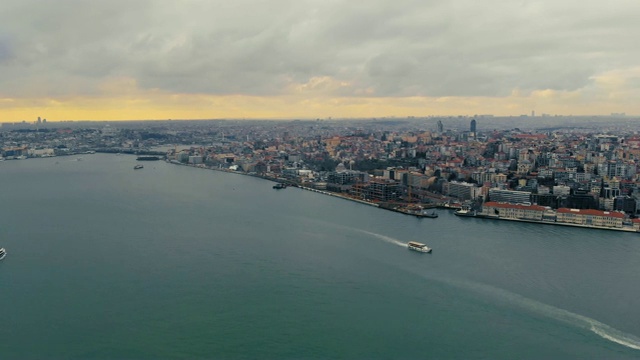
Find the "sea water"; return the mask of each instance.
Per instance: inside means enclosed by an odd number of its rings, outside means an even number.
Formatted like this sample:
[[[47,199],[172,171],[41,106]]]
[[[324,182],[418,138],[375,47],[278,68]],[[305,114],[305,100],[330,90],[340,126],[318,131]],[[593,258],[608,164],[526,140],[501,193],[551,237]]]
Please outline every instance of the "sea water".
[[[640,357],[640,270],[640,235],[625,233],[455,217],[442,209],[437,219],[421,219],[295,188],[273,191],[271,182],[251,177],[158,162],[144,162],[144,169],[134,170],[135,156],[84,155],[82,162],[70,157],[0,162],[0,247],[6,247],[8,256],[0,262],[0,357],[9,359],[206,358],[476,358],[507,359],[520,358],[630,359]],[[407,241],[419,241],[434,249],[431,255],[406,250]]]

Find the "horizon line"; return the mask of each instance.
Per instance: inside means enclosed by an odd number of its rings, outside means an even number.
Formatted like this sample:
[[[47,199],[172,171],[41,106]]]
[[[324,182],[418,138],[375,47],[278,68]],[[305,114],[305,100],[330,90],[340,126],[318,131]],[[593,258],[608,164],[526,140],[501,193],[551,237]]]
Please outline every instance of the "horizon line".
[[[190,118],[146,119],[84,119],[70,120],[66,119],[58,120],[51,120],[44,118],[45,122],[37,123],[37,120],[0,120],[0,124],[24,124],[41,125],[51,123],[82,122],[135,122],[152,121],[156,122],[165,121],[332,121],[355,120],[392,120],[390,119],[404,120],[450,118],[450,119],[461,118],[491,118],[495,119],[508,118],[553,118],[562,117],[585,118],[636,118],[640,116],[622,113],[605,114],[577,115],[571,114],[567,115],[563,114],[545,114],[532,116],[528,114],[508,115],[477,114],[475,115],[445,115],[409,116],[398,116],[362,117],[325,117],[321,118],[305,117],[291,117],[273,118],[263,117],[248,118],[244,117],[240,118]]]

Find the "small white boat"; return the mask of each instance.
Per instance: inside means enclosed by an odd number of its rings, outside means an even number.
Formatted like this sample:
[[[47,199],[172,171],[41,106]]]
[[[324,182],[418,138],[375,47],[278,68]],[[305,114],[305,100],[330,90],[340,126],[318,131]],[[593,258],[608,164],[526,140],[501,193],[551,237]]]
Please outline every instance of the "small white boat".
[[[407,245],[408,249],[411,250],[426,253],[431,253],[432,251],[433,250],[424,244],[416,242],[410,241]]]
[[[4,258],[6,255],[6,250],[4,248],[0,248],[0,260],[4,259]]]

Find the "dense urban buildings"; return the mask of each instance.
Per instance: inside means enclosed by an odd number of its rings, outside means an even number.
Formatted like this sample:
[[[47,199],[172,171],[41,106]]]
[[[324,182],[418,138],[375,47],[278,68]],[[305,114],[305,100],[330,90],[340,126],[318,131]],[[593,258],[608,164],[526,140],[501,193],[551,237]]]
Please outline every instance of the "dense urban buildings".
[[[640,141],[635,118],[605,118],[537,117],[534,123],[525,118],[498,118],[483,116],[453,118],[287,121],[242,121],[234,120],[123,122],[48,122],[40,117],[32,123],[3,124],[0,134],[2,160],[71,155],[86,152],[117,152],[160,155],[173,162],[250,174],[335,192],[358,199],[375,202],[419,203],[467,202],[478,208],[484,203],[493,204],[493,210],[512,204],[520,206],[537,206],[530,217],[543,219],[544,209],[557,211],[556,217],[565,218],[587,214],[592,210],[622,214],[623,218],[634,218],[640,207],[639,173]],[[568,212],[558,209],[578,209],[585,212]],[[508,211],[522,211],[517,206]]]

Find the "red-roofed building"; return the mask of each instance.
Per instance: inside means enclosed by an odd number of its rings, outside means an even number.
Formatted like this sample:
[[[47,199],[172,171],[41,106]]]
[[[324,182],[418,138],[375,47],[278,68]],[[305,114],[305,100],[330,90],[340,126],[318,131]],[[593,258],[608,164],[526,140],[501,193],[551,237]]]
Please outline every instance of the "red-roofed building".
[[[543,216],[547,208],[537,205],[529,205],[493,202],[488,202],[483,205],[482,215],[511,219],[543,221]]]
[[[613,212],[590,209],[579,209],[559,208],[557,211],[557,222],[561,222],[588,226],[609,227],[620,228],[623,226],[624,214],[619,212]]]

